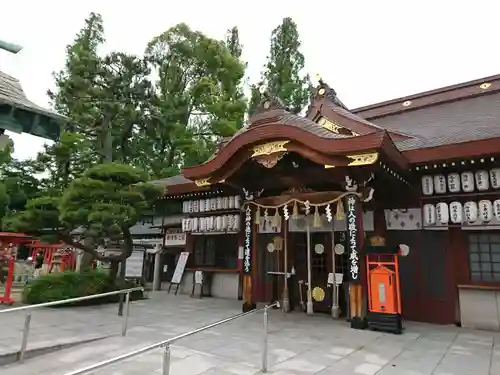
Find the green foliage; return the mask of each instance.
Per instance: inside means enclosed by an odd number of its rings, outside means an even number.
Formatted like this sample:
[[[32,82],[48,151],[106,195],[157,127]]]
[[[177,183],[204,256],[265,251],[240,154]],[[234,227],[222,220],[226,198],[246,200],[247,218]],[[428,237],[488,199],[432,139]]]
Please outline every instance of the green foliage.
[[[43,190],[55,195],[60,195],[73,179],[79,176],[95,162],[95,155],[88,152],[89,144],[88,140],[81,134],[70,132],[62,132],[60,136],[59,142],[49,145],[45,145],[43,151],[39,153],[35,161],[38,170],[43,171],[45,176],[40,179],[39,183]]]
[[[59,198],[47,196],[41,196],[43,197],[32,198],[27,202],[25,210],[13,213],[13,214],[5,218],[3,225],[6,230],[16,232],[28,233],[36,235],[40,235],[48,231],[51,232],[61,228],[61,224],[59,220],[59,213],[58,208]]]
[[[204,161],[213,154],[217,138],[231,135],[243,125],[243,119],[246,109],[246,103],[241,88],[245,67],[238,56],[233,55],[224,42],[211,39],[199,32],[191,30],[186,24],[179,24],[156,37],[150,42],[146,51],[146,57],[153,69],[158,75],[155,94],[151,101],[150,116],[145,138],[147,146],[141,159],[146,170],[156,177],[176,173],[181,166],[197,164]]]
[[[304,56],[299,49],[301,45],[296,23],[289,17],[283,19],[282,23],[272,31],[270,50],[263,77],[267,84],[267,89],[270,94],[279,98],[288,106],[293,113],[298,113],[302,111],[309,101],[311,86],[309,76],[302,74],[305,64]],[[257,93],[254,86],[253,94],[251,99],[250,114],[255,109],[257,101],[255,97]]]
[[[85,272],[81,273],[79,272],[65,271],[67,272],[57,273],[41,276],[29,282],[23,289],[23,302],[30,304],[35,304],[75,298],[104,293],[137,286],[131,282],[118,282],[111,280],[106,273],[97,271]],[[71,305],[84,305],[97,304],[111,302],[118,302],[119,296],[117,295],[79,302]],[[131,293],[131,300],[143,298],[141,291]],[[62,305],[66,307],[69,305]]]
[[[140,170],[128,165],[113,163],[108,163],[95,166],[90,169],[80,178],[74,180],[64,192],[59,205],[61,223],[67,228],[84,228],[84,237],[90,236],[95,242],[102,238],[121,239],[126,232],[149,208],[162,192],[157,186],[145,183],[147,176]]]
[[[38,235],[45,235],[52,234],[64,241],[92,254],[101,259],[106,259],[95,252],[97,245],[105,245],[107,241],[124,241],[122,254],[124,258],[130,256],[132,249],[131,236],[129,230],[150,208],[153,203],[161,194],[162,190],[155,185],[146,183],[146,176],[144,172],[131,166],[115,163],[98,164],[89,169],[80,177],[72,181],[60,196],[43,196],[29,200],[25,210],[14,214],[5,221],[5,226],[10,230],[23,232]],[[69,234],[77,228],[83,231],[82,238],[88,245],[73,242]]]

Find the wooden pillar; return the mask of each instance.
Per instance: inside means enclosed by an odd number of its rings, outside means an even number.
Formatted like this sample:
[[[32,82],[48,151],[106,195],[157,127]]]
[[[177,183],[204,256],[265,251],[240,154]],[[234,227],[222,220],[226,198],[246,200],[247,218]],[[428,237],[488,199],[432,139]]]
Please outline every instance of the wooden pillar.
[[[283,219],[282,223],[284,227],[282,231],[284,239],[283,243],[284,265],[284,283],[282,300],[283,302],[283,312],[289,312],[290,310],[289,290],[288,287],[288,268],[289,270],[288,261],[288,221]]]
[[[363,227],[363,214],[360,200],[357,194],[349,194],[345,199],[345,203],[346,211],[345,216],[347,232],[347,250],[349,258],[348,269],[347,273],[349,285],[350,316],[351,322],[351,327],[356,328],[365,328],[364,319],[364,296],[362,274],[361,249],[363,245],[364,232]]]
[[[253,266],[255,262],[252,256],[254,252],[255,225],[253,223],[253,211],[251,205],[245,205],[244,214],[244,231],[243,254],[243,312],[252,310],[256,308],[252,294],[252,280]]]

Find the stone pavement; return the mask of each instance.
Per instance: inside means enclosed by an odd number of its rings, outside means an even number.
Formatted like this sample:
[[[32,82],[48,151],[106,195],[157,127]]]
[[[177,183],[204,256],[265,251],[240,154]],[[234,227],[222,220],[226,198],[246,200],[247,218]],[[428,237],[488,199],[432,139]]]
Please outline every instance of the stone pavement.
[[[320,315],[308,317],[301,313],[284,314],[272,309],[269,318],[269,340],[268,373],[276,375],[375,375],[500,375],[500,333],[468,330],[450,326],[446,327],[406,322],[406,332],[400,336],[376,332],[351,330],[346,323]],[[149,300],[132,303],[128,337],[112,337],[31,359],[22,364],[2,367],[1,375],[63,375],[71,371],[127,352],[239,313],[240,302],[214,299],[194,299],[184,296],[172,296],[159,291]],[[252,375],[260,373],[262,342],[262,314],[258,313],[179,341],[173,346],[171,375]],[[101,330],[118,332],[120,323],[116,316],[116,305],[39,312],[32,318],[55,326],[60,322],[66,326],[65,330],[74,334]],[[162,353],[159,349],[95,372],[94,375],[161,375]],[[72,320],[77,324],[71,329]],[[112,330],[107,324],[115,324]]]

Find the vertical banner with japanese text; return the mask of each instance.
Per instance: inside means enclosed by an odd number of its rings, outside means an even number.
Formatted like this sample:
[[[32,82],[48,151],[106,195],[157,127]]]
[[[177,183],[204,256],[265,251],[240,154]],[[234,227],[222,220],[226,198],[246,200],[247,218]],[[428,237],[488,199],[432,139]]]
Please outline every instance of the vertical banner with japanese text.
[[[347,239],[348,263],[348,280],[350,283],[357,284],[361,282],[360,275],[360,239],[363,235],[362,230],[363,230],[358,217],[361,211],[359,205],[361,204],[358,196],[354,194],[346,196],[346,215]]]
[[[252,260],[251,258],[252,254],[253,226],[252,217],[252,210],[250,205],[246,205],[245,209],[244,224],[244,233],[243,256],[243,270],[244,274],[251,274],[251,270]]]

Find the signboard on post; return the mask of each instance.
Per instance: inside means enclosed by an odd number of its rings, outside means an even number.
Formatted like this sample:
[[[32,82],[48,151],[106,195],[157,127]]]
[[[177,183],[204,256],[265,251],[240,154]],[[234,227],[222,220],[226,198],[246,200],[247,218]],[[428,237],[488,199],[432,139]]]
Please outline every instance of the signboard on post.
[[[126,278],[142,278],[143,271],[144,257],[144,251],[140,250],[133,250],[132,253],[126,262]]]
[[[356,284],[360,283],[359,266],[360,259],[359,250],[359,241],[360,231],[358,213],[359,198],[354,194],[349,196],[346,198],[347,204],[346,216],[347,234],[347,247],[349,259],[349,281]]]
[[[165,234],[165,247],[182,247],[186,245],[186,233],[182,232],[180,228],[172,228],[167,230]]]
[[[179,257],[174,273],[172,277],[168,292],[169,294],[172,287],[172,285],[176,285],[175,295],[176,294],[177,294],[182,278],[187,262],[190,253],[188,252],[182,252]]]
[[[252,227],[252,211],[249,204],[247,205],[245,211],[244,241],[243,250],[243,268],[244,274],[251,274],[251,266],[252,240],[253,236]]]

